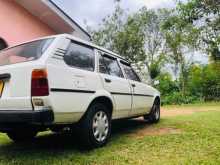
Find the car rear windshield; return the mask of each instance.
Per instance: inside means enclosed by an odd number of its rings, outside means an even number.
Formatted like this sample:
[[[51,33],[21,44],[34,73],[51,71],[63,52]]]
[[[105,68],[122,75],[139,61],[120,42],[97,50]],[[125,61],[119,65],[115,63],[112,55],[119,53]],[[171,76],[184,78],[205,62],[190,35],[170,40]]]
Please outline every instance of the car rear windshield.
[[[6,49],[0,52],[0,66],[13,64],[18,63],[26,62],[35,60],[39,59],[42,55],[47,49],[52,42],[54,40],[51,38],[49,39],[45,39],[31,42],[27,43],[21,45]]]

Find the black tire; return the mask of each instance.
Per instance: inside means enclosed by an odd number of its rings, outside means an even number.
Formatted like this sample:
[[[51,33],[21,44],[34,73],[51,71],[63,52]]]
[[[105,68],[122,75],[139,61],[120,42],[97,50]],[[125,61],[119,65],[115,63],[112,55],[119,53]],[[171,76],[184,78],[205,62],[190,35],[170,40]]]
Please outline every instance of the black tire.
[[[63,128],[50,128],[50,130],[54,133],[60,133],[64,132]]]
[[[111,133],[111,114],[107,107],[102,103],[95,103],[91,105],[79,125],[80,135],[80,141],[81,141],[83,146],[90,149],[95,148],[101,147],[105,145],[108,141],[110,137]],[[99,134],[103,134],[103,136],[104,137],[100,138],[97,136],[94,135],[97,134],[97,130],[101,130]],[[96,120],[99,114],[101,115],[99,116],[105,116],[105,119],[100,119],[100,122],[97,120]],[[96,128],[94,127],[96,124],[93,123],[100,123],[98,124],[97,125],[103,125],[103,128]],[[107,127],[107,123],[108,125],[108,130]],[[104,133],[102,132],[103,130],[104,132]]]
[[[9,138],[15,142],[19,142],[30,141],[34,139],[38,132],[35,130],[13,130],[7,133],[7,134]]]
[[[148,121],[146,122],[153,123],[158,123],[160,120],[160,100],[158,99],[157,98],[154,102],[154,103],[151,109],[150,113],[144,116],[144,119]]]

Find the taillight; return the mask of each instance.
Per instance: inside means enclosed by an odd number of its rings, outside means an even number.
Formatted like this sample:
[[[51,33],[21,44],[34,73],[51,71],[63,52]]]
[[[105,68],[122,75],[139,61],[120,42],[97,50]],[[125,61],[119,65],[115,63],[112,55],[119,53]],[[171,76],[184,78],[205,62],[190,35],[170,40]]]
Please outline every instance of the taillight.
[[[31,96],[48,96],[49,94],[49,88],[47,76],[47,71],[44,69],[36,69],[32,71],[31,88]]]

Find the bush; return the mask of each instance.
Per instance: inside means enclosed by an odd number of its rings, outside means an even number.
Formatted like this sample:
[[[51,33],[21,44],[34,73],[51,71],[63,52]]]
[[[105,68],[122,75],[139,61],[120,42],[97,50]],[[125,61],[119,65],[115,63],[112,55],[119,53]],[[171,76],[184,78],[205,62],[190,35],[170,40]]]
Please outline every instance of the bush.
[[[182,79],[174,80],[172,79],[172,75],[168,73],[162,73],[156,78],[160,83],[154,86],[161,92],[162,104],[189,104],[197,102],[210,101],[220,101],[220,61],[219,63],[213,64],[209,64],[204,66],[202,65],[192,65],[190,69],[189,68],[189,73],[187,81],[185,84],[185,88],[184,91],[181,85],[182,83]]]
[[[154,87],[158,89],[161,93],[161,95],[167,95],[171,93],[179,91],[178,87],[179,85],[177,81],[173,81],[172,79],[172,75],[168,73],[163,73],[159,75],[156,80],[160,81],[159,82],[159,84],[155,86]]]
[[[201,99],[195,96],[186,95],[184,97],[181,92],[172,92],[174,93],[170,93],[169,95],[162,96],[162,100],[161,101],[162,105],[174,105],[189,104],[194,103],[202,100],[199,100]]]

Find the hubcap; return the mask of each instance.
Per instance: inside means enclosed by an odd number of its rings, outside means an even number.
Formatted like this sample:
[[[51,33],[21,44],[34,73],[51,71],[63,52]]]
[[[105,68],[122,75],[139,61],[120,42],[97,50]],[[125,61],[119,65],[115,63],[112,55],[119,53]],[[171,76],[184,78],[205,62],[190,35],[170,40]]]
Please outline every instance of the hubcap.
[[[107,115],[104,111],[100,111],[98,112],[94,115],[93,122],[93,134],[95,138],[98,142],[102,142],[103,141],[107,138],[109,130],[109,123]]]

